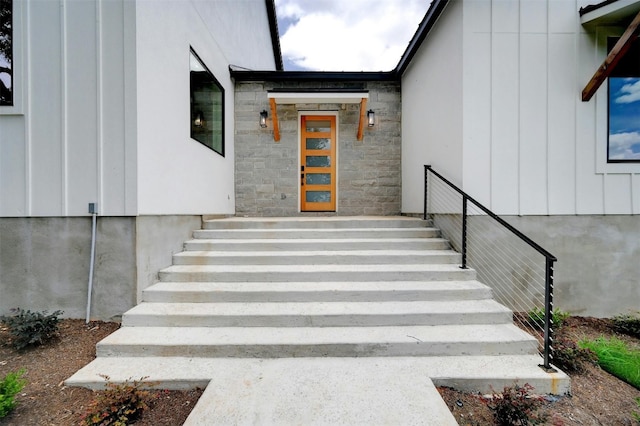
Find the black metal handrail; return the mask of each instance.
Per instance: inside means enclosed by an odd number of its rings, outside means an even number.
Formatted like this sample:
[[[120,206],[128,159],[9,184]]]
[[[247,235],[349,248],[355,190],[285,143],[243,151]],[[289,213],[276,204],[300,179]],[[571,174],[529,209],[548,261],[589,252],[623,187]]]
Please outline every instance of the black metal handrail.
[[[543,367],[546,369],[551,369],[553,335],[552,322],[553,300],[553,273],[554,263],[557,262],[557,258],[510,224],[474,199],[433,169],[430,165],[425,165],[424,215],[423,216],[424,220],[428,220],[428,177],[430,173],[439,179],[462,197],[462,209],[461,252],[462,261],[461,268],[467,269],[467,223],[468,213],[467,211],[468,203],[471,203],[487,215],[493,219],[512,234],[542,255],[545,259],[545,287],[544,310],[543,361]]]

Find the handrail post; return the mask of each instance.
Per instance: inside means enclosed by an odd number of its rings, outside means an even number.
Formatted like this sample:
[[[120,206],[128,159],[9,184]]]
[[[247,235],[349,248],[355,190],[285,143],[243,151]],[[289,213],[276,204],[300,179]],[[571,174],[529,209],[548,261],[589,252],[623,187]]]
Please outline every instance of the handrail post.
[[[423,220],[427,220],[427,216],[428,216],[427,212],[428,188],[428,175],[429,169],[432,167],[429,165],[424,165],[424,201],[423,216]]]
[[[464,193],[463,197],[462,228],[462,239],[461,246],[462,262],[461,269],[467,269],[467,213],[468,197]]]
[[[552,319],[553,309],[553,268],[554,260],[546,256],[545,292],[545,314],[544,337],[544,351],[543,356],[544,368],[548,369],[552,368],[550,362],[552,355],[553,329],[552,327],[553,323]]]

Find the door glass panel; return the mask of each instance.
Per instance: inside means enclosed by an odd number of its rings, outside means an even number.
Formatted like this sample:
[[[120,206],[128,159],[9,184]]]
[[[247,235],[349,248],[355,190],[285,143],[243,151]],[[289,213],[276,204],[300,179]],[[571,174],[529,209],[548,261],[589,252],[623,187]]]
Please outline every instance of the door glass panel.
[[[306,166],[309,167],[330,167],[331,165],[331,157],[329,156],[307,156],[306,159]]]
[[[306,194],[306,202],[330,202],[331,200],[331,192],[329,191],[307,191]]]
[[[331,120],[306,120],[306,132],[331,132]]]
[[[306,183],[310,185],[327,185],[331,184],[331,173],[308,173],[306,176]]]
[[[329,150],[331,146],[331,140],[328,138],[306,138],[306,150]]]

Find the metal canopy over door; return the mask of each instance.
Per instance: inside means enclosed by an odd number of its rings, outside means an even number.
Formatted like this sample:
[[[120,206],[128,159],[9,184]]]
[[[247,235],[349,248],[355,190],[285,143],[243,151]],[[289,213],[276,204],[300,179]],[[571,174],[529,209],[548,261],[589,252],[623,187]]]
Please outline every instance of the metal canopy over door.
[[[310,211],[331,212],[336,211],[336,116],[302,115],[301,120],[301,165],[300,169],[301,177],[301,198],[301,211]]]

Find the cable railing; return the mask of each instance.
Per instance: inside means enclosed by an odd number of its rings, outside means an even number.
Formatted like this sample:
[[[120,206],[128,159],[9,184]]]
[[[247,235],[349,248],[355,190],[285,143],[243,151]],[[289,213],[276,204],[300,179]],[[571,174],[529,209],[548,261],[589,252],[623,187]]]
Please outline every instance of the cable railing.
[[[430,219],[457,252],[461,254],[461,268],[475,268],[478,280],[492,288],[495,299],[513,311],[515,320],[524,328],[534,332],[541,341],[540,353],[543,358],[543,368],[552,370],[553,334],[552,312],[553,308],[553,268],[557,258],[547,251],[517,229],[471,197],[437,172],[429,165],[425,165],[424,220]]]

